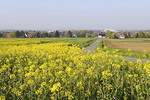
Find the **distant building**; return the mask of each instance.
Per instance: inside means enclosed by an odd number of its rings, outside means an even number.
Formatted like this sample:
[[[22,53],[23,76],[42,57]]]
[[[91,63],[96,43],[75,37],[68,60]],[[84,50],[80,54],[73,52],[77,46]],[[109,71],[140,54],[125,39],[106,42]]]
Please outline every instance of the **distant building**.
[[[133,33],[132,35],[131,33],[131,37],[136,38],[138,37],[138,34],[137,33]]]
[[[128,38],[128,34],[124,34],[122,32],[119,36],[119,40],[120,39]]]
[[[25,33],[25,37],[29,37],[30,33]]]
[[[51,37],[55,37],[55,33],[51,33],[51,35],[50,33]]]
[[[9,34],[11,33],[5,33],[4,35],[5,37],[9,37]]]
[[[78,35],[74,34],[71,36],[77,38],[77,36]]]
[[[104,32],[112,32],[117,33],[118,31],[117,30],[109,29],[105,29]]]
[[[97,37],[100,38],[106,38],[105,34],[98,34]]]
[[[126,38],[125,34],[120,34],[119,37],[119,39],[123,39]]]

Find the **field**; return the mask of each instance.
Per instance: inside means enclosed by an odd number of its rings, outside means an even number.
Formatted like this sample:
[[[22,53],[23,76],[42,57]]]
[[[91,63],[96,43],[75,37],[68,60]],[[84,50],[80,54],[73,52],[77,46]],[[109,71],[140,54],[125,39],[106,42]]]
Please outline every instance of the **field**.
[[[117,55],[112,56],[108,55],[108,52],[103,51],[99,48],[97,48],[98,53],[96,54],[84,53],[82,49],[77,45],[83,44],[83,39],[78,39],[78,44],[71,44],[72,40],[70,38],[69,41],[66,39],[64,40],[71,43],[65,43],[60,39],[56,39],[57,43],[53,42],[48,43],[49,39],[26,39],[22,40],[18,39],[12,40],[13,39],[0,40],[1,45],[0,52],[0,100],[18,100],[42,100],[40,99],[49,100],[68,100],[66,99],[73,100],[71,99],[80,100],[90,100],[94,99],[107,100],[136,100],[148,100],[150,97],[150,62],[143,64],[139,59],[136,63],[128,62]]]
[[[128,50],[129,49],[134,50],[132,51],[144,52],[144,50],[147,50],[148,53],[150,53],[150,39],[123,39],[117,40],[119,39],[108,39],[110,40],[106,40],[106,44],[108,47],[122,49]]]
[[[140,58],[144,58],[149,59],[150,57],[150,39],[104,39],[103,41],[103,45],[105,45],[105,51],[108,50],[110,51],[109,54],[117,54],[121,56],[134,57]],[[102,46],[101,45],[101,44],[100,42],[98,47]],[[117,50],[117,52],[113,52],[116,50]],[[103,49],[104,51],[104,48]]]
[[[95,41],[97,39],[91,38],[20,38],[22,39],[16,38],[1,38],[0,41],[1,44],[0,45],[17,45],[32,44],[36,44],[51,43],[59,43],[61,42],[66,43],[70,43],[74,44],[79,45],[80,48],[83,48],[89,45]]]

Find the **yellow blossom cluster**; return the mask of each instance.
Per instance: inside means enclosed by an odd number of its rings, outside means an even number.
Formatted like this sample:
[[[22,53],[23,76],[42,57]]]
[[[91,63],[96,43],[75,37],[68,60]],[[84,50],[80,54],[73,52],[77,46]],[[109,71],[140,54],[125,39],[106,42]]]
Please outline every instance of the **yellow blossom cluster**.
[[[98,48],[99,53],[95,54],[85,53],[76,45],[70,45],[70,43],[47,43],[43,44],[33,44],[27,45],[29,44],[19,45],[1,45],[0,52],[0,100],[7,99],[7,100],[12,99],[22,99],[26,100],[31,99],[29,100],[36,99],[34,100],[47,99],[56,99],[60,100],[63,99],[70,100],[75,99],[79,100],[94,99],[112,99],[121,100],[125,99],[128,100],[132,100],[136,99],[143,100],[143,99],[148,100],[150,97],[150,61],[144,64],[138,59],[138,63],[128,62],[117,55],[113,56],[107,55],[107,52],[102,51]]]

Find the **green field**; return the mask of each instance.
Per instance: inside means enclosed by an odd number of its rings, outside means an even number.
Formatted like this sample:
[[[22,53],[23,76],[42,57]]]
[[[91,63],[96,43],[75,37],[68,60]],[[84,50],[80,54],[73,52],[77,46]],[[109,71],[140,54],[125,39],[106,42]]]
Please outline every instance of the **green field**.
[[[1,38],[0,41],[1,44],[0,45],[17,45],[30,44],[34,44],[49,43],[57,43],[61,42],[66,43],[70,43],[79,45],[80,48],[83,48],[88,46],[96,40],[97,39],[91,38]]]
[[[138,39],[102,39],[100,43],[99,43],[97,47],[101,48],[104,51],[109,51],[110,56],[111,55],[115,55],[116,54],[120,56],[133,57],[140,58],[144,58],[149,59],[150,57],[150,45],[149,47],[150,43],[150,39],[136,38]]]
[[[140,43],[142,42],[143,43],[150,43],[150,39],[148,38],[127,38],[125,39],[118,39],[118,41],[125,42],[135,42],[138,43],[136,42]],[[115,38],[114,40],[116,40]]]

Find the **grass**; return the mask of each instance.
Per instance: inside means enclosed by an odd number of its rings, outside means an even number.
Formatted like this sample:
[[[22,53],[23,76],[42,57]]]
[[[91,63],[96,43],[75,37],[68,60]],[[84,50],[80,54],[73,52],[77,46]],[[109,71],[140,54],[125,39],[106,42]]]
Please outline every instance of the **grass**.
[[[115,40],[121,42],[130,42],[143,43],[150,43],[150,39],[148,38],[128,38],[124,39],[112,39],[110,40]]]
[[[142,58],[149,59],[150,57],[150,53],[149,55],[150,49],[149,45],[150,45],[149,41],[146,43],[145,44],[146,39],[124,39],[120,40],[110,39],[102,39],[98,45],[97,47],[101,48],[104,51],[109,51],[109,54],[112,55],[116,54],[122,56],[131,57]]]
[[[1,38],[0,40],[1,44],[0,45],[5,45],[3,44],[8,45],[15,45],[30,44],[34,44],[49,43],[57,43],[61,42],[66,43],[70,43],[79,45],[80,48],[83,48],[88,46],[96,40],[97,39],[91,38]],[[11,40],[12,42],[10,43],[9,41]]]

